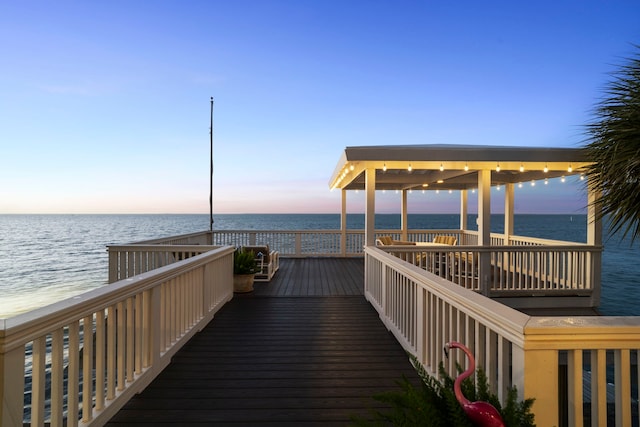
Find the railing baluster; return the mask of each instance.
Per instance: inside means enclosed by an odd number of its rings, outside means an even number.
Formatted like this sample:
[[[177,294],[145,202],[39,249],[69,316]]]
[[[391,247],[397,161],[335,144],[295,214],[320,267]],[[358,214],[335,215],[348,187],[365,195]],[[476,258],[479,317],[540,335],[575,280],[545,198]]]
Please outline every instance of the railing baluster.
[[[105,353],[106,349],[105,330],[106,325],[105,322],[105,313],[103,309],[96,312],[96,322],[95,341],[96,351],[94,356],[96,361],[96,397],[95,410],[100,411],[104,408],[105,402]]]
[[[71,322],[68,327],[68,348],[69,360],[67,370],[68,379],[67,396],[67,406],[68,410],[67,423],[67,427],[77,427],[78,423],[79,395],[79,381],[80,359],[80,348],[79,327],[78,322]]]
[[[615,404],[616,426],[628,426],[632,425],[631,410],[631,376],[630,353],[630,349],[620,349],[614,351],[615,358],[614,362],[615,382]]]
[[[63,427],[64,386],[64,332],[63,328],[59,328],[52,332],[51,369],[51,415],[50,419],[51,427]]]
[[[46,337],[42,336],[34,340],[32,344],[32,354],[31,409],[31,426],[44,426],[45,388],[46,341]]]
[[[82,325],[82,359],[83,363],[82,370],[83,374],[82,387],[82,420],[84,423],[91,421],[93,414],[92,415],[93,397],[93,363],[94,359],[93,344],[93,316],[91,315],[83,318]]]

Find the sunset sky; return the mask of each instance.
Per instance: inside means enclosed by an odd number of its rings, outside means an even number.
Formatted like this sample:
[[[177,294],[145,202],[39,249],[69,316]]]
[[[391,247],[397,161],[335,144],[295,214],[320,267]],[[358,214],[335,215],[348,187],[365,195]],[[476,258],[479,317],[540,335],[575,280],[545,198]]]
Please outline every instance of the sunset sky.
[[[0,213],[207,213],[209,209],[209,139],[210,97],[214,96],[214,210],[218,213],[339,213],[340,191],[329,192],[328,180],[345,146],[409,144],[451,144],[577,147],[584,143],[584,128],[611,75],[640,45],[640,2],[634,1],[398,1],[102,1],[8,1],[0,3]],[[574,181],[563,184],[556,181],[516,192],[516,212],[575,212],[585,205],[581,185]],[[410,208],[415,212],[457,212],[459,195],[410,196]],[[399,195],[379,195],[380,211],[397,211]],[[349,195],[350,211],[362,210],[362,194]]]

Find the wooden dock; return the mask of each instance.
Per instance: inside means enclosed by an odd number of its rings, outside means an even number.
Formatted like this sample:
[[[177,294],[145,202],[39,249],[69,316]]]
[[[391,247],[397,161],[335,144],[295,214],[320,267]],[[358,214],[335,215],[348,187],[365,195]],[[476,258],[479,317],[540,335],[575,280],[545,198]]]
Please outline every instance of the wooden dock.
[[[161,425],[184,426],[347,426],[354,415],[366,416],[371,408],[381,406],[372,396],[386,390],[398,389],[397,382],[405,375],[417,383],[418,379],[404,351],[378,318],[378,314],[363,298],[363,259],[306,258],[302,259],[282,259],[280,269],[270,283],[256,283],[252,294],[239,294],[219,311],[213,321],[178,352],[170,365],[140,394],[126,404],[106,426],[140,426]]]

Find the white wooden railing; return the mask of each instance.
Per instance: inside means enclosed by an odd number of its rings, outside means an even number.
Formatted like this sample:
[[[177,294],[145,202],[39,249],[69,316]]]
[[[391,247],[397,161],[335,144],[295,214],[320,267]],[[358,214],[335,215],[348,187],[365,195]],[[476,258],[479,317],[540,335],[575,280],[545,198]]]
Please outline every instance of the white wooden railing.
[[[384,251],[469,289],[480,291],[483,285],[480,270],[482,254],[486,254],[490,263],[487,275],[489,290],[493,296],[499,296],[501,292],[520,293],[534,295],[538,292],[558,291],[573,294],[583,292],[588,293],[594,289],[593,258],[601,254],[601,248],[583,245],[573,246],[564,245],[560,246],[451,246],[447,245],[433,246],[393,245],[379,247]]]
[[[152,244],[145,242],[145,244],[115,245],[108,246],[109,260],[109,264],[108,283],[110,283],[153,270],[218,248],[220,246],[212,246],[197,244],[172,243]]]
[[[455,236],[459,244],[440,248],[431,246],[393,246],[384,250],[457,284],[497,299],[511,306],[520,308],[533,307],[540,303],[536,297],[556,297],[556,301],[546,298],[544,306],[560,304],[578,307],[597,307],[600,302],[600,261],[602,248],[583,244],[519,236],[509,236],[509,245],[505,245],[505,235],[495,233],[491,235],[492,246],[477,246],[477,232],[465,230],[437,229],[433,230],[411,230],[405,233],[399,230],[378,230],[375,237],[390,236],[395,240],[407,240],[413,242],[432,242],[435,236]],[[187,257],[206,249],[209,242],[235,246],[267,244],[282,257],[333,256],[363,256],[364,230],[304,230],[282,231],[250,230],[215,230],[138,243],[134,246],[109,246],[110,260],[109,280],[114,281],[142,271]],[[127,256],[127,250],[134,251]]]
[[[197,331],[201,330],[233,295],[232,261],[234,247],[220,247],[176,262],[167,266],[157,266],[154,270],[119,280],[109,285],[52,305],[8,319],[0,320],[0,426],[22,426],[24,416],[35,426],[43,426],[46,420],[52,426],[78,426],[103,425],[135,394],[144,389],[169,363],[171,358]],[[138,273],[125,267],[123,273]]]
[[[447,341],[458,341],[471,348],[479,367],[484,368],[494,392],[503,400],[509,387],[517,387],[520,397],[535,398],[534,410],[537,426],[581,425],[590,418],[593,426],[607,425],[607,419],[614,420],[616,426],[637,425],[638,411],[637,389],[639,380],[637,361],[640,349],[640,317],[531,317],[395,257],[375,247],[366,247],[365,252],[365,296],[376,309],[384,323],[408,352],[415,355],[432,374],[437,375],[438,366],[442,362],[450,375],[456,376],[455,363],[466,364],[460,351],[449,360],[444,357],[443,348]]]

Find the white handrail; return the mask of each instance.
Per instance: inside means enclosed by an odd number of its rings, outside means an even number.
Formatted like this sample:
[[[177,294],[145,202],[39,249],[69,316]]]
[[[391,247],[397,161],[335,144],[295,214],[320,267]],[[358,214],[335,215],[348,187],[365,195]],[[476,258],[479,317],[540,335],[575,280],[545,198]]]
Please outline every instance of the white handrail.
[[[214,313],[233,297],[232,259],[234,247],[223,247],[128,278],[37,310],[0,321],[0,426],[23,425],[24,394],[31,395],[31,425],[42,426],[49,417],[51,426],[74,425],[103,425],[136,393],[140,392],[170,361],[173,354],[212,319]],[[50,388],[46,387],[47,377],[51,377]],[[64,421],[64,408],[70,408]],[[63,392],[63,384],[67,384],[67,393]]]

